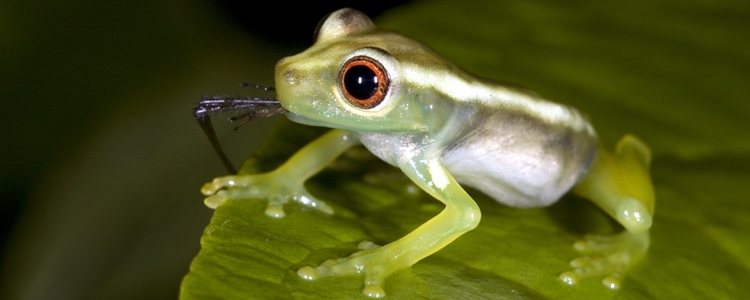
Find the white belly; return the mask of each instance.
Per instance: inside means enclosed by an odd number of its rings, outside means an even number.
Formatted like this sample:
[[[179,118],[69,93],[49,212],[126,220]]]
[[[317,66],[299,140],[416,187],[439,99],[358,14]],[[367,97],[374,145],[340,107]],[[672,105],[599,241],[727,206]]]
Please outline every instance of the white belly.
[[[460,183],[476,188],[500,202],[515,207],[529,207],[546,206],[556,201],[584,176],[595,155],[595,138],[591,132],[577,132],[568,128],[557,128],[540,124],[531,119],[517,116],[505,117],[487,119],[469,134],[447,150],[443,156],[444,165]]]

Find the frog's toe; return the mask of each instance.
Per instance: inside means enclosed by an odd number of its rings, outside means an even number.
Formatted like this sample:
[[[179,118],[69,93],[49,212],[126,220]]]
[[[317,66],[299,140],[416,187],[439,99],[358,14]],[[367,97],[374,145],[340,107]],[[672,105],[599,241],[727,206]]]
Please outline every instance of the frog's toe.
[[[264,192],[259,187],[253,186],[237,186],[232,188],[221,189],[216,191],[212,194],[206,194],[207,196],[204,200],[204,204],[208,207],[214,209],[223,204],[227,201],[231,199],[252,198],[262,198],[266,196]],[[269,198],[269,203],[272,202]]]
[[[254,183],[254,177],[245,175],[245,176],[238,175],[234,176],[229,176],[219,177],[203,185],[201,189],[201,193],[206,196],[210,196],[217,193],[221,190],[226,189],[231,187],[242,186],[246,186],[250,185]]]
[[[230,176],[218,177],[203,185],[200,192],[207,197],[204,201],[208,207],[214,208],[223,203],[228,199],[250,194],[258,194],[259,189],[257,187],[258,175],[232,175]]]
[[[376,298],[384,298],[385,296],[385,292],[383,288],[379,285],[366,285],[366,286],[363,290],[363,295],[364,293],[367,297]]]
[[[585,253],[594,253],[609,252],[621,246],[620,240],[617,235],[604,235],[588,234],[583,239],[576,241],[573,245],[574,249],[580,252]]]
[[[626,231],[620,234],[612,236],[594,235],[590,235],[579,241],[574,244],[574,248],[580,252],[588,254],[574,259],[570,261],[570,265],[573,269],[560,274],[559,278],[566,283],[572,285],[586,278],[597,276],[604,276],[602,283],[609,288],[618,290],[627,270],[645,255],[648,248],[649,241],[648,232],[634,234]]]
[[[291,181],[287,178],[276,173],[265,173],[261,174],[242,175],[219,177],[204,185],[200,191],[207,196],[204,201],[205,205],[212,209],[216,208],[230,199],[241,199],[245,198],[264,199],[268,200],[268,205],[265,211],[266,215],[276,218],[281,218],[285,216],[284,205],[291,200],[320,211],[327,214],[333,214],[333,209],[324,202],[315,198],[302,186]]]
[[[364,295],[373,298],[381,298],[385,297],[385,292],[382,286],[386,277],[394,271],[399,269],[397,264],[390,260],[386,252],[382,251],[382,247],[374,247],[371,242],[364,246],[361,243],[360,247],[365,249],[345,258],[327,260],[317,267],[313,267],[307,266],[299,269],[297,273],[302,278],[306,280],[314,280],[321,277],[330,276],[337,276],[364,273],[364,287],[362,291]]]
[[[334,213],[333,209],[329,205],[323,201],[319,200],[308,192],[303,188],[300,191],[296,192],[292,198],[294,200],[305,206],[318,210],[326,214],[330,215]]]
[[[622,256],[616,255],[596,257],[594,256],[584,256],[571,260],[570,265],[573,269],[565,272],[560,275],[560,279],[566,283],[571,285],[575,284],[588,277],[600,276],[604,275],[603,284],[610,288],[615,289],[619,288],[622,278],[623,270],[627,265]]]
[[[215,178],[213,181],[206,183],[202,186],[200,191],[203,195],[208,196],[212,195],[216,193],[224,187],[220,184],[216,182]]]
[[[318,199],[310,194],[304,187],[292,188],[284,188],[280,187],[279,190],[273,192],[268,198],[268,205],[265,212],[269,217],[280,218],[286,216],[283,207],[289,200],[297,202],[305,206],[319,211],[326,214],[330,215],[334,213],[333,209],[328,204],[323,201]]]
[[[348,266],[339,269],[340,264],[337,264],[330,267],[324,267],[323,265],[316,267],[307,266],[299,269],[297,273],[302,278],[306,280],[314,280],[321,277],[326,276],[342,275],[356,273],[362,271]],[[365,277],[364,286],[362,293],[367,296],[373,298],[381,298],[385,297],[385,292],[381,284],[386,276],[377,276],[371,272],[365,272]]]
[[[338,276],[355,274],[360,273],[364,273],[364,286],[362,293],[367,296],[373,298],[381,298],[385,297],[385,292],[382,286],[387,274],[383,265],[371,265],[360,259],[354,258],[346,258],[327,261],[317,267],[313,267],[307,266],[299,269],[297,273],[302,278],[306,280],[314,280],[321,277],[328,276]]]
[[[580,281],[586,278],[594,276],[601,275],[600,272],[592,272],[593,270],[582,268],[577,268],[560,274],[559,278],[567,284],[572,285],[576,284]],[[602,281],[605,286],[611,289],[619,289],[623,278],[623,272],[615,271],[607,274]]]
[[[281,218],[285,217],[284,204],[286,204],[287,200],[290,196],[273,196],[268,198],[268,203],[265,212],[266,215],[273,218]]]
[[[219,191],[214,194],[209,196],[204,199],[204,203],[208,208],[215,209],[219,206],[224,203],[228,200],[228,198],[225,191]]]

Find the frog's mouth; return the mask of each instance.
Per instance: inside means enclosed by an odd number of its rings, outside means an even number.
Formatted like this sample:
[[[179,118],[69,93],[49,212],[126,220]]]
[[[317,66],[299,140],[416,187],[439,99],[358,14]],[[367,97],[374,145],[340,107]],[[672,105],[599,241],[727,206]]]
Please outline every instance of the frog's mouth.
[[[236,124],[234,131],[240,127],[259,117],[268,117],[287,112],[276,98],[268,97],[202,97],[198,104],[194,108],[192,113],[209,139],[213,147],[229,172],[233,174],[237,172],[236,168],[232,164],[227,157],[220,144],[213,128],[210,116],[219,113],[237,113],[228,119],[229,121]],[[273,92],[275,88],[253,85],[257,89],[261,89],[265,91]]]
[[[328,122],[318,120],[305,116],[289,111],[286,112],[286,117],[290,120],[297,123],[305,125],[313,126],[326,127],[330,127],[330,123]]]

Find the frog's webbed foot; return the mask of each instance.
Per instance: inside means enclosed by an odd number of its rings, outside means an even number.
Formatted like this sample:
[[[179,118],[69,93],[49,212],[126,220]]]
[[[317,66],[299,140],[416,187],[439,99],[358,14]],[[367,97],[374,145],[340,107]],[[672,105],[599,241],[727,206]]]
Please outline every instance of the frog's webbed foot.
[[[616,235],[589,235],[574,244],[574,248],[585,255],[570,261],[570,265],[573,269],[560,274],[560,279],[566,283],[572,285],[586,278],[596,276],[604,276],[602,283],[612,289],[618,289],[628,269],[640,260],[646,253],[650,243],[648,231],[633,233],[625,231]]]
[[[394,272],[410,265],[410,264],[402,259],[398,259],[398,253],[391,246],[391,244],[380,247],[371,242],[366,241],[359,244],[361,250],[346,258],[332,259],[326,261],[316,267],[306,266],[299,269],[297,273],[301,277],[306,280],[314,280],[321,277],[357,274],[364,273],[364,283],[363,294],[369,297],[376,298],[382,298],[386,295],[382,286],[387,276]]]
[[[217,178],[210,182],[205,184],[201,189],[202,193],[207,196],[204,201],[205,205],[211,208],[215,208],[230,199],[252,198],[259,199],[267,199],[268,205],[265,213],[269,216],[276,218],[280,218],[285,216],[283,205],[291,200],[321,211],[327,214],[333,214],[332,208],[322,201],[317,199],[306,190],[303,183],[276,172],[269,172],[260,174],[226,176]]]

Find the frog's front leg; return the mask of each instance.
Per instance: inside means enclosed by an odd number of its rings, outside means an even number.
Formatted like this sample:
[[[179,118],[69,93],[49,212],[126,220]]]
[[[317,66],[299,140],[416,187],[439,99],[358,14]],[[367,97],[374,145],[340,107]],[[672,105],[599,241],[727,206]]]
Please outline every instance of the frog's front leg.
[[[603,284],[613,289],[618,289],[626,271],[646,254],[650,242],[649,235],[654,209],[654,194],[649,169],[651,157],[648,147],[632,135],[626,135],[619,141],[613,155],[601,148],[588,176],[572,191],[589,199],[620,223],[626,229],[622,233],[612,236],[590,235],[574,244],[575,249],[587,255],[573,260],[569,263],[574,269],[561,274],[560,278],[569,285],[587,277],[604,275]]]
[[[286,162],[275,170],[265,173],[257,174],[235,175],[216,178],[202,187],[201,192],[208,197],[203,202],[209,207],[214,209],[229,199],[246,198],[268,199],[267,215],[279,218],[285,215],[283,205],[290,199],[329,214],[334,212],[325,202],[316,199],[304,188],[304,182],[321,170],[347,149],[359,143],[358,138],[351,132],[340,130],[332,130],[309,144],[297,152]]]
[[[297,273],[305,279],[312,280],[321,276],[331,276],[358,273],[365,273],[363,293],[368,296],[378,298],[385,296],[382,285],[389,274],[412,265],[422,259],[434,253],[447,245],[464,233],[474,228],[478,225],[481,216],[478,206],[441,164],[439,159],[418,157],[401,166],[401,168],[411,180],[434,197],[446,205],[443,211],[407,235],[396,241],[381,247],[377,247],[360,251],[346,258],[336,259],[327,261],[315,268],[311,267],[303,267]]]

